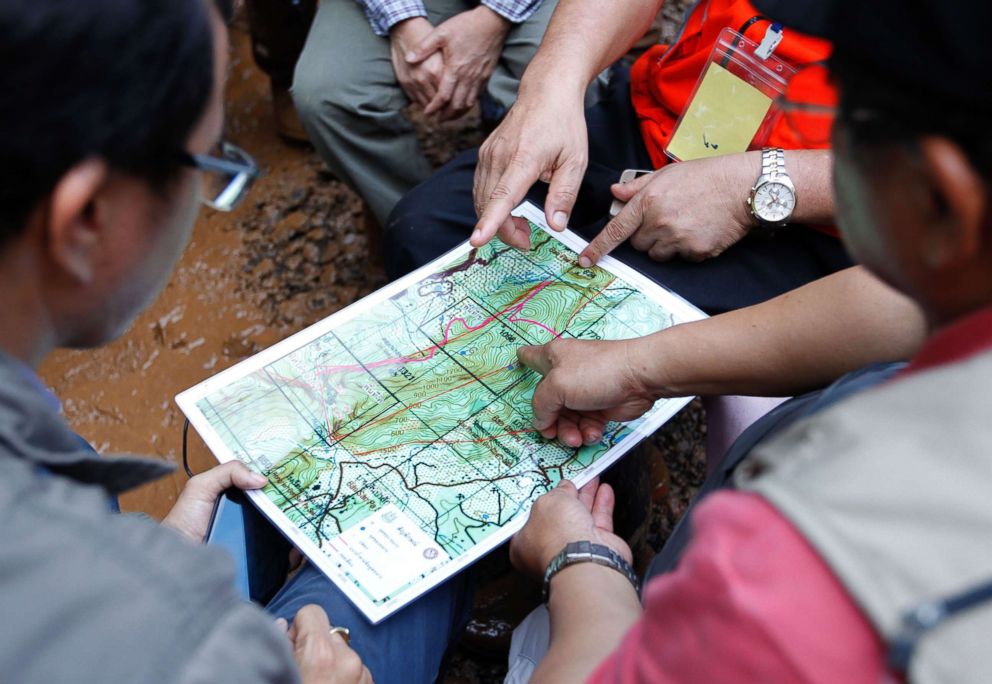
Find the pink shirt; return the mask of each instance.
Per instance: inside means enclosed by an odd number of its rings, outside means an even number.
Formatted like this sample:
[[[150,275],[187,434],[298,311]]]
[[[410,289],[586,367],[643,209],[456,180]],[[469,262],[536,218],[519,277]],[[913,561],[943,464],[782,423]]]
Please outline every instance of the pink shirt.
[[[675,572],[653,580],[646,589],[643,618],[628,632],[619,648],[598,668],[589,682],[706,682],[813,682],[856,684],[895,681],[884,667],[884,646],[873,628],[820,557],[792,525],[758,494],[729,491],[711,494],[693,513],[693,539]],[[903,374],[907,374],[965,359],[992,348],[992,306],[960,319],[933,334]]]
[[[757,494],[721,491],[710,496],[693,513],[693,540],[675,572],[656,578],[646,587],[643,618],[627,633],[620,647],[598,669],[589,682],[764,682],[821,682],[825,684],[876,684],[887,679],[883,646],[872,627],[819,556],[785,518]]]

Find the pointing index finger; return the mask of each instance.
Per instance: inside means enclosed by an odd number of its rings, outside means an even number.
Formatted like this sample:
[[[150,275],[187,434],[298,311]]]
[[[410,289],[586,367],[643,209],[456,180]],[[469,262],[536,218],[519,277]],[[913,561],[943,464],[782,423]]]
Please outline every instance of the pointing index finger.
[[[584,269],[596,263],[604,256],[621,244],[637,231],[642,222],[642,216],[641,205],[639,197],[634,197],[617,216],[613,218],[587,246],[580,254],[579,263]]]
[[[540,172],[538,168],[519,158],[512,158],[509,164],[499,177],[485,201],[484,211],[472,235],[471,244],[477,247],[487,243],[510,216],[511,211],[520,203],[527,191],[538,179]]]

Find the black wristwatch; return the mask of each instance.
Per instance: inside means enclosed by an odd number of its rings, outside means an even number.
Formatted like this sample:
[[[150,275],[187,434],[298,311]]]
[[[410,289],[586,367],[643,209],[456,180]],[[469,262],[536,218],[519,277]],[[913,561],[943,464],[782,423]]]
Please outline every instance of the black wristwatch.
[[[607,546],[593,543],[589,541],[569,542],[562,550],[549,564],[544,576],[543,591],[543,601],[547,603],[550,591],[550,581],[559,572],[570,565],[586,562],[592,562],[615,570],[625,576],[631,583],[638,595],[640,583],[636,573],[627,561],[612,549]]]

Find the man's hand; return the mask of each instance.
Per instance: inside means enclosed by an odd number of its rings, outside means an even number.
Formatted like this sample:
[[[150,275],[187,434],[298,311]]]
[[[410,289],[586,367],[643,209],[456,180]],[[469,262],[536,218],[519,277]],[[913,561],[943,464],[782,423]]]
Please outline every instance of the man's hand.
[[[351,649],[340,634],[331,634],[329,620],[325,612],[320,606],[311,604],[300,608],[291,627],[281,618],[275,622],[283,628],[288,628],[287,635],[291,643],[303,684],[372,684],[372,677],[356,652]]]
[[[233,486],[243,490],[259,489],[267,483],[265,476],[253,472],[240,461],[232,461],[213,468],[193,477],[188,481],[172,509],[162,521],[163,525],[173,528],[197,543],[202,542],[207,534],[210,519],[219,496],[226,490]]]
[[[634,341],[587,341],[558,339],[542,346],[525,346],[518,348],[517,355],[522,364],[544,375],[533,394],[534,427],[546,438],[555,438],[572,447],[596,443],[602,439],[604,426],[611,421],[628,421],[639,417],[649,410],[657,397],[653,397],[643,383],[636,368],[631,363],[630,346]]]
[[[669,164],[660,170],[623,185],[615,184],[611,189],[616,198],[627,203],[624,208],[580,254],[580,265],[589,266],[629,238],[634,248],[647,253],[656,261],[665,261],[678,256],[695,262],[715,257],[746,235],[753,223],[745,202],[750,186],[757,177],[758,169],[747,154],[738,154]]]
[[[511,562],[517,569],[539,579],[543,576],[550,562],[569,542],[588,541],[608,546],[625,558],[628,563],[633,562],[629,545],[613,533],[613,514],[615,498],[612,488],[607,484],[600,485],[597,478],[578,490],[569,480],[563,480],[552,490],[538,499],[532,507],[529,518],[524,528],[513,537],[510,548]]]
[[[477,101],[499,60],[510,23],[483,4],[474,9],[459,13],[440,24],[406,55],[406,62],[412,66],[424,63],[439,52],[443,57],[443,72],[435,95],[425,106],[425,114],[440,113],[441,121],[455,119],[467,112]]]
[[[390,41],[391,59],[398,82],[410,100],[423,107],[427,107],[437,94],[444,68],[444,59],[440,51],[434,51],[413,65],[407,61],[407,55],[428,36],[435,30],[433,26],[425,17],[415,17],[395,24],[390,30]]]
[[[476,248],[486,243],[498,233],[503,242],[521,249],[530,249],[530,230],[525,220],[511,218],[510,214],[535,182],[542,180],[550,183],[545,206],[548,223],[554,230],[564,230],[571,214],[588,161],[588,141],[583,105],[583,90],[564,88],[560,93],[549,90],[530,96],[522,90],[520,96],[503,121],[482,145],[474,178],[473,193],[476,211],[480,217],[470,241]]]

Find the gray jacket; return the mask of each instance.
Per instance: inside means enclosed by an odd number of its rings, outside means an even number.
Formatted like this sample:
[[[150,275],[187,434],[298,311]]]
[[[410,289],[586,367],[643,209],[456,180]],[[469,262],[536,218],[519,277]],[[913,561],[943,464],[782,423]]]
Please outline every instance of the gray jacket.
[[[861,394],[797,424],[778,437],[757,447],[737,471],[737,486],[760,493],[797,527],[823,558],[881,636],[889,644],[905,634],[904,616],[928,602],[948,598],[992,580],[992,359],[992,352],[985,352],[967,360],[918,373]],[[992,632],[992,602],[986,602],[952,617],[931,631],[923,633],[909,668],[909,680],[918,684],[992,682],[992,651],[987,643]]]
[[[143,517],[113,514],[108,498],[158,477],[172,469],[161,461],[127,458],[101,459],[65,424],[52,400],[23,366],[0,353],[0,607],[4,613],[0,630],[0,681],[7,683],[170,682],[295,682],[299,680],[287,640],[262,611],[242,600],[235,591],[230,560],[221,551],[188,543],[177,534]]]

